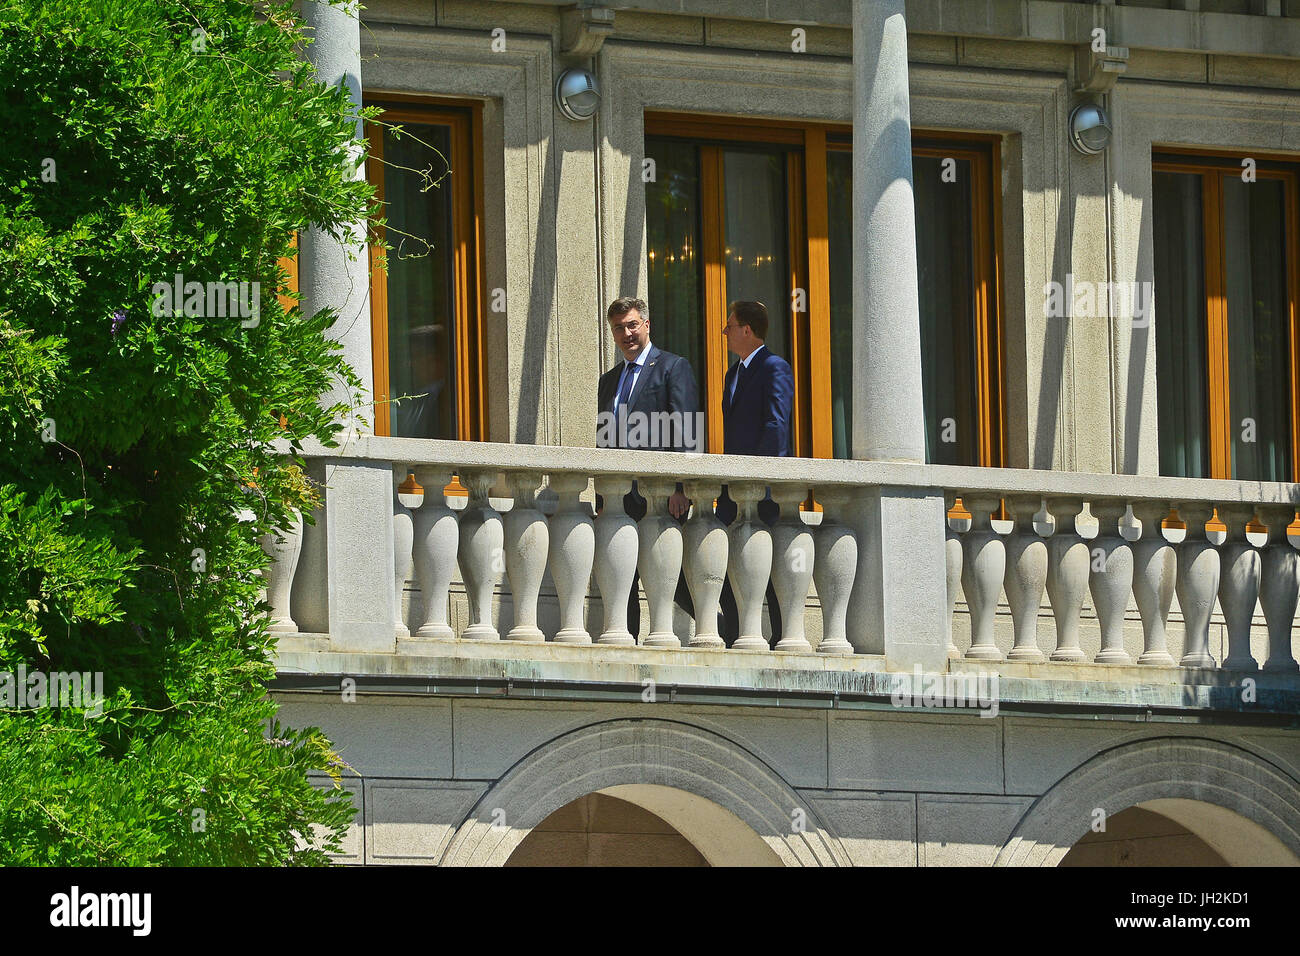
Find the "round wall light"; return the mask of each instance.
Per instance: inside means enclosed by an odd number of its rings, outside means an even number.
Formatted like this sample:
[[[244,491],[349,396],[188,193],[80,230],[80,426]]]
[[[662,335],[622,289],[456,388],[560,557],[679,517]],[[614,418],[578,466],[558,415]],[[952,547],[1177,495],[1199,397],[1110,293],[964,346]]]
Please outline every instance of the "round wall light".
[[[558,78],[555,87],[555,97],[558,108],[569,119],[579,121],[590,119],[598,109],[600,95],[595,76],[590,71],[579,68],[565,70]]]
[[[1071,145],[1082,154],[1095,155],[1104,151],[1109,144],[1112,132],[1108,113],[1100,106],[1093,103],[1083,103],[1073,110],[1069,118],[1069,137]]]

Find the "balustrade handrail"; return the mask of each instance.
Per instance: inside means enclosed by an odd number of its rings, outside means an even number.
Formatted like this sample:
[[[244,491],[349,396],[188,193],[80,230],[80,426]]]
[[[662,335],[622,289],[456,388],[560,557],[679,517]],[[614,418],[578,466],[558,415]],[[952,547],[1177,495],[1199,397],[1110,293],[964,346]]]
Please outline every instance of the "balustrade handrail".
[[[329,449],[313,439],[302,442],[303,457],[358,459],[470,469],[496,469],[502,471],[583,472],[590,476],[653,477],[724,482],[741,480],[769,484],[787,482],[826,487],[878,486],[949,489],[959,494],[988,494],[1000,496],[1076,497],[1089,500],[1114,499],[1171,503],[1198,501],[1300,506],[1300,484],[1290,483],[963,466],[900,462],[672,453],[557,445],[530,445],[490,442],[362,436]],[[276,441],[277,450],[288,454],[288,442]]]

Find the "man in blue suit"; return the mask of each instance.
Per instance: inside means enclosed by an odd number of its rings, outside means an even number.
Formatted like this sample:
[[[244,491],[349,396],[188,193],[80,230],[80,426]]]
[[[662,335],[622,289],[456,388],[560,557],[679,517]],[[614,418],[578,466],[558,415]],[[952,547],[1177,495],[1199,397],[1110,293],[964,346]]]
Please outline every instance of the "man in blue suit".
[[[645,301],[631,297],[620,297],[608,306],[607,318],[613,338],[624,359],[600,377],[597,389],[597,446],[673,452],[703,451],[704,437],[695,376],[689,360],[654,346],[650,340],[650,321]],[[636,638],[640,623],[638,576],[634,576],[628,600],[628,629]],[[624,498],[625,512],[639,522],[647,512],[646,500],[638,493],[635,482]],[[682,520],[690,507],[680,483],[668,502],[668,510],[674,519]],[[693,617],[694,610],[684,576],[680,575],[675,597],[676,603]],[[603,507],[603,500],[597,495],[597,508]]]
[[[793,391],[793,378],[790,365],[765,346],[769,323],[766,307],[761,302],[737,301],[729,306],[725,333],[729,350],[740,358],[729,370],[724,381],[722,407],[724,426],[724,453],[782,457],[791,455],[791,414]],[[738,636],[738,613],[729,580],[724,583],[721,605],[726,629],[724,636],[729,646]],[[766,594],[774,646],[781,636],[780,608],[770,580]],[[737,507],[724,488],[718,501],[717,515],[728,526],[737,516]],[[780,509],[768,495],[757,507],[758,517],[770,526],[778,519]]]

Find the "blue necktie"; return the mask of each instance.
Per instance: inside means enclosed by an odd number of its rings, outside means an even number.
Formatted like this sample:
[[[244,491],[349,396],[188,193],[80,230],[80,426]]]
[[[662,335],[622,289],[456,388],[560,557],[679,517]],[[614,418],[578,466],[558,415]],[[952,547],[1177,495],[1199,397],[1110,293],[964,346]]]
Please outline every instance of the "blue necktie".
[[[626,408],[634,382],[637,367],[635,362],[626,362],[623,380],[616,402],[616,413],[618,424],[618,434],[620,438],[624,434],[622,425],[622,421],[626,413]]]

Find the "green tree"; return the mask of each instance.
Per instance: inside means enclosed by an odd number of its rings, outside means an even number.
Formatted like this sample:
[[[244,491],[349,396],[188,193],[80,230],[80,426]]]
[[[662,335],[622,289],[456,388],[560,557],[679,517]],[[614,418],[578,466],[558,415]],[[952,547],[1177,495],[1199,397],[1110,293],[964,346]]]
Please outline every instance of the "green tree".
[[[355,812],[339,784],[341,764],[318,729],[282,730],[264,685],[275,674],[258,571],[267,563],[257,538],[287,524],[295,507],[309,514],[315,495],[296,458],[274,454],[273,439],[333,441],[344,407],[321,408],[318,399],[333,382],[358,383],[325,333],[337,316],[283,308],[281,257],[292,254],[293,235],[311,225],[337,237],[367,212],[373,191],[341,161],[357,120],[344,90],[322,86],[300,56],[305,36],[289,4],[217,0],[0,0],[0,124],[9,135],[0,157],[0,672],[102,672],[106,700],[100,707],[6,707],[0,690],[0,863],[77,865],[325,863]],[[259,282],[256,318],[187,315],[181,303],[160,306],[152,287],[179,275],[198,282]],[[312,771],[333,775],[335,788],[313,786]]]

